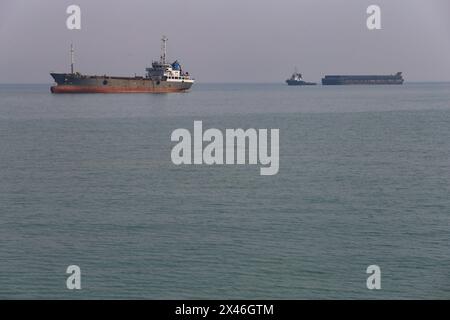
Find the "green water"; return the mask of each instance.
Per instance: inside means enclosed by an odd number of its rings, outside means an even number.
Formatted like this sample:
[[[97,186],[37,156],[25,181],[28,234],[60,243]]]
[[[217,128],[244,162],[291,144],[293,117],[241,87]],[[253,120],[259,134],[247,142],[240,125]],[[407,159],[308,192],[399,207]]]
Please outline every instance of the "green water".
[[[164,95],[49,95],[47,86],[0,86],[0,298],[147,298],[151,299],[204,298],[263,298],[286,299],[333,298],[450,298],[450,84],[408,84],[403,86],[294,88],[280,85],[197,85],[189,93]],[[194,120],[202,120],[204,128],[280,128],[280,172],[274,176],[259,176],[259,166],[176,166],[172,164],[170,135],[177,127],[192,130]],[[66,290],[66,267],[72,264],[80,266],[82,273],[82,291]],[[374,292],[366,288],[366,267],[373,264],[379,265],[382,273],[382,289]]]

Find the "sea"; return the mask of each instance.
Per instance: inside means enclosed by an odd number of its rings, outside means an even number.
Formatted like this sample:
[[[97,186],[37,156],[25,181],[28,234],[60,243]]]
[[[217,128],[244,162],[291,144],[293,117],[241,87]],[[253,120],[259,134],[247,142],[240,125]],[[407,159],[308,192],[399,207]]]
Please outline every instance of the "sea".
[[[450,83],[408,83],[402,86],[339,86],[291,87],[281,84],[197,84],[187,93],[167,94],[51,95],[48,85],[0,85],[0,299],[450,299]],[[180,127],[192,131],[195,120],[202,120],[204,129],[280,129],[279,174],[262,177],[259,165],[174,165],[171,159],[171,133]],[[77,265],[81,271],[81,290],[69,290],[67,267]],[[379,266],[380,289],[368,289],[368,266]]]

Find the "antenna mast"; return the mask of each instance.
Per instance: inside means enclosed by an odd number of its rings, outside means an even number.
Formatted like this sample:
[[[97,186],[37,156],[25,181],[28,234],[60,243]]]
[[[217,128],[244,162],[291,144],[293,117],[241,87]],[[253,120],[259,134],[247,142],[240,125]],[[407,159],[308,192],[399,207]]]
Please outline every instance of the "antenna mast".
[[[166,64],[166,58],[167,52],[166,43],[168,40],[169,39],[165,36],[163,36],[161,40],[162,40],[161,55],[161,64]]]
[[[74,47],[72,42],[70,51],[71,63],[71,74],[74,74],[74,61],[75,63],[74,54]]]

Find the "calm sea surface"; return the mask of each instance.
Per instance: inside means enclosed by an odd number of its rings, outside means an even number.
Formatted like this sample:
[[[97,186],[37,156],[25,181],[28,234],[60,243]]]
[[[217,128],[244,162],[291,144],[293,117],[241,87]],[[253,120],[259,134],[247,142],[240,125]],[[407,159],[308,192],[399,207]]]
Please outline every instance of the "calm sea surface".
[[[0,298],[149,298],[153,299],[200,298],[263,298],[286,299],[331,298],[450,298],[450,84],[407,84],[403,86],[291,87],[280,85],[197,84],[190,93],[161,95],[50,95],[48,86],[0,85]],[[280,172],[274,176],[259,176],[259,166],[176,166],[172,164],[170,135],[177,127],[192,130],[194,120],[202,120],[204,128],[280,128]],[[73,264],[80,266],[82,274],[82,291],[66,290],[66,267]],[[373,263],[381,267],[381,291],[371,291],[366,288],[366,268]]]

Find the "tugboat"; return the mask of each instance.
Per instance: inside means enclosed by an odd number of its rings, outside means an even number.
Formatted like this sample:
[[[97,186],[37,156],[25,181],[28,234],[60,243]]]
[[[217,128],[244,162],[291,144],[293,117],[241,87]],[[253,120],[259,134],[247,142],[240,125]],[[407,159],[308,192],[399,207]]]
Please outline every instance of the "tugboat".
[[[167,59],[166,44],[168,39],[164,36],[162,40],[161,56],[159,61],[154,61],[151,67],[147,68],[145,76],[124,77],[110,76],[106,75],[102,76],[82,74],[74,71],[74,49],[71,45],[71,66],[70,73],[50,73],[57,85],[51,87],[51,92],[56,94],[59,93],[157,93],[184,92],[190,89],[194,83],[194,79],[186,72],[182,68],[179,62],[168,63]]]
[[[286,83],[290,86],[303,86],[316,85],[316,83],[311,82],[307,82],[303,80],[302,74],[295,70],[295,71],[290,78],[286,80]]]

